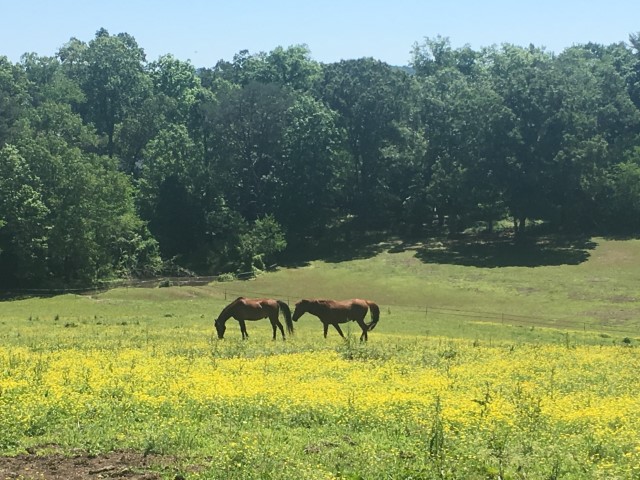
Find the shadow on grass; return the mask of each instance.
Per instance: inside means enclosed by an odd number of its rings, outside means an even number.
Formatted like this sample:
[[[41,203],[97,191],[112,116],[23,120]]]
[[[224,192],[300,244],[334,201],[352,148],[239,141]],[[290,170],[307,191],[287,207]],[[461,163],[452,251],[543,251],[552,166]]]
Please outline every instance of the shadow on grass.
[[[516,240],[510,237],[467,237],[437,241],[431,241],[417,250],[416,257],[426,263],[439,264],[449,264],[487,268],[510,267],[529,267],[571,265],[577,265],[588,260],[591,251],[597,245],[587,237],[576,237],[546,236],[544,237],[528,237]]]
[[[294,268],[307,266],[311,261],[320,260],[331,263],[337,263],[360,259],[371,258],[393,247],[393,243],[389,239],[389,234],[384,232],[346,231],[333,231],[320,238],[309,239],[288,249],[286,257],[280,259],[279,266]]]
[[[528,235],[518,238],[509,233],[500,235],[487,235],[479,234],[450,237],[411,238],[401,239],[386,232],[349,229],[334,229],[321,236],[310,239],[287,252],[286,258],[280,260],[280,266],[294,268],[306,266],[313,260],[320,260],[331,263],[336,263],[373,257],[385,251],[392,253],[399,253],[406,250],[416,251],[416,257],[425,263],[436,264],[448,264],[489,268],[508,267],[512,266],[529,267],[568,265],[577,265],[588,260],[591,252],[596,246],[589,236],[545,235]]]

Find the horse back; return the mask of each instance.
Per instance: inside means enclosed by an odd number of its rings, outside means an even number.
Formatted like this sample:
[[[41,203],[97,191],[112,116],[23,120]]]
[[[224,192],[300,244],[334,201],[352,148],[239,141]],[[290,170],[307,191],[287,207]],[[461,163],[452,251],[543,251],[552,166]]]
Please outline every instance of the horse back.
[[[233,302],[232,312],[232,316],[237,319],[252,320],[257,320],[268,317],[270,313],[277,305],[275,302],[268,299],[255,299],[244,297],[240,297]]]
[[[355,317],[359,318],[363,318],[367,313],[369,309],[369,303],[367,300],[359,299],[353,299],[348,301],[351,302],[350,310]]]
[[[366,300],[358,299],[351,299],[347,300],[311,300],[312,306],[309,311],[323,319],[331,321],[336,321],[340,323],[351,320],[356,320],[364,318],[369,308]]]

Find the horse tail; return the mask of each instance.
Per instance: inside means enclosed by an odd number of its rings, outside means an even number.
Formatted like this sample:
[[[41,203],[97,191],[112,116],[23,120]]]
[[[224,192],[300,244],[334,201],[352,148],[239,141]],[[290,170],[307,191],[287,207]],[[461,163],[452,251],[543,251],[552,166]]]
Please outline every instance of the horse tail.
[[[284,301],[277,300],[277,302],[280,308],[284,315],[288,333],[291,334],[295,333],[294,332],[294,326],[293,324],[291,311],[287,303],[283,302]]]
[[[376,303],[369,301],[367,301],[367,305],[369,306],[371,314],[371,318],[372,320],[368,325],[368,331],[369,331],[373,330],[379,321],[380,314],[380,310],[378,305]]]

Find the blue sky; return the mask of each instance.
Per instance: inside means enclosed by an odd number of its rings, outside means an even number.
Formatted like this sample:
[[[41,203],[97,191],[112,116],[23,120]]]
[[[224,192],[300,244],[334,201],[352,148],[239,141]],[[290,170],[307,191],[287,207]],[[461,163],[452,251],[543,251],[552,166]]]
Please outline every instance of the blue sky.
[[[606,44],[628,40],[628,34],[640,31],[640,0],[536,0],[525,2],[498,0],[475,1],[467,0],[397,0],[393,1],[367,0],[334,0],[307,2],[300,0],[257,1],[155,0],[50,0],[0,0],[0,53],[16,63],[24,52],[34,52],[40,55],[52,55],[72,37],[89,42],[99,28],[104,27],[112,34],[126,32],[133,35],[151,61],[168,52],[182,60],[189,60],[197,67],[211,67],[220,59],[231,60],[234,54],[243,49],[255,53],[296,44],[307,44],[313,58],[323,63],[370,56],[395,65],[407,65],[413,44],[438,35],[449,37],[455,48],[468,44],[474,49],[495,44],[508,43],[525,46],[531,43],[557,53],[569,46],[590,41]]]

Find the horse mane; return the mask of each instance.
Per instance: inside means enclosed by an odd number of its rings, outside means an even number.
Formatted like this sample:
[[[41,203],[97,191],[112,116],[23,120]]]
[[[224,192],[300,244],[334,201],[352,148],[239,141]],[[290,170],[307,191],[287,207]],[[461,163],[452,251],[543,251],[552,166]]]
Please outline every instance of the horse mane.
[[[305,312],[313,313],[318,310],[314,307],[321,307],[329,305],[335,302],[333,300],[325,299],[305,299],[302,301],[305,306]]]
[[[243,296],[240,296],[223,308],[218,317],[217,321],[220,321],[222,318],[222,321],[225,321],[232,315],[229,313],[231,309],[235,307],[239,301],[245,298],[247,298]]]
[[[316,298],[312,299],[306,299],[304,300],[307,304],[312,305],[329,305],[335,303],[335,300],[327,299],[319,299]]]

